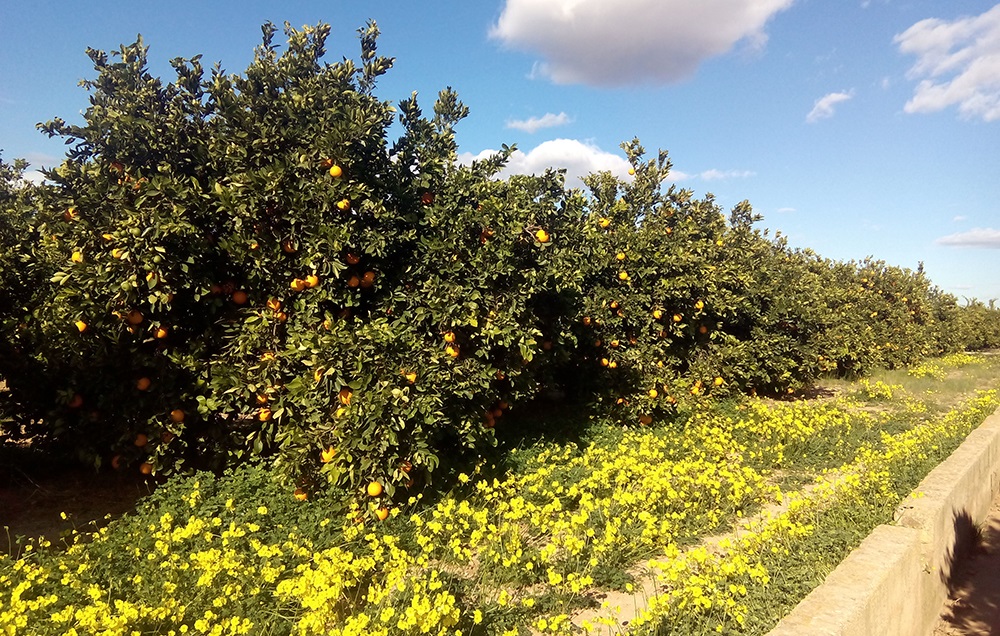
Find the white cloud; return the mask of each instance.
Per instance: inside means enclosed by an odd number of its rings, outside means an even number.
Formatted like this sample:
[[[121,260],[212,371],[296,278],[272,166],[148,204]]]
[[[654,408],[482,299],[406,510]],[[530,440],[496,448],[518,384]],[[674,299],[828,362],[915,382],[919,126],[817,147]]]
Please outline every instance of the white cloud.
[[[951,220],[954,222],[960,222],[964,221],[968,219],[968,217],[964,215],[957,215]]]
[[[971,247],[1000,249],[1000,230],[989,228],[976,228],[966,232],[958,233],[939,238],[935,241],[937,244],[958,247]]]
[[[793,213],[797,211],[796,208],[790,207],[783,207],[776,210],[779,213]]]
[[[904,107],[906,113],[931,113],[956,105],[962,116],[992,121],[1000,119],[1000,3],[978,16],[964,17],[951,21],[934,18],[919,21],[893,38],[901,52],[916,56],[917,60],[906,75],[911,79],[920,79],[913,96]]]
[[[715,169],[710,169],[700,173],[698,176],[702,179],[706,181],[721,180],[735,178],[748,178],[756,175],[755,172],[747,170],[732,170],[722,171]]]
[[[555,139],[540,144],[526,153],[516,149],[499,176],[504,177],[514,174],[540,174],[550,167],[566,169],[567,184],[571,187],[583,187],[581,177],[596,171],[609,171],[621,178],[627,178],[630,165],[624,156],[604,151],[595,145],[572,139]],[[480,160],[496,154],[497,150],[487,149],[475,155],[471,153],[460,153],[458,163],[467,164],[474,160]]]
[[[816,100],[812,109],[806,116],[806,122],[813,123],[822,119],[828,118],[833,116],[835,112],[835,104],[842,102],[847,101],[853,98],[854,90],[849,90],[851,91],[830,93]]]
[[[641,83],[673,83],[691,76],[703,61],[725,53],[741,42],[752,48],[762,48],[766,42],[765,26],[776,14],[792,5],[795,0],[633,0],[614,2],[606,0],[506,0],[501,15],[489,34],[512,48],[536,52],[543,60],[532,68],[532,76],[545,76],[557,83],[617,86]]]
[[[571,123],[572,119],[564,112],[560,112],[558,115],[551,113],[547,113],[541,117],[534,117],[524,120],[508,120],[505,127],[509,128],[519,130],[532,134],[543,128],[555,127]]]

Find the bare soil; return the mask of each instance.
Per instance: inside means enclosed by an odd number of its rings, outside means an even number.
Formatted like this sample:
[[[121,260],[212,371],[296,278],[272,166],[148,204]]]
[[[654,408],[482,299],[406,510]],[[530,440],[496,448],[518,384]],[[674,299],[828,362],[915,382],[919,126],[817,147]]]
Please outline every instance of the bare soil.
[[[1000,496],[993,503],[981,531],[981,539],[968,559],[959,564],[953,579],[952,593],[933,632],[933,636],[1000,636]]]

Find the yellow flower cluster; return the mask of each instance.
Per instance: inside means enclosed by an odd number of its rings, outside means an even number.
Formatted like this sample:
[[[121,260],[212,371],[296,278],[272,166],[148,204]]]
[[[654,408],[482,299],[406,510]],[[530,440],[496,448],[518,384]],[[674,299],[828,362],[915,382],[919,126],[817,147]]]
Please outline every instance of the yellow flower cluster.
[[[813,451],[817,438],[833,443],[860,427],[876,427],[877,416],[854,410],[850,401],[770,403],[751,399],[730,416],[706,410],[695,412],[682,430],[617,430],[607,439],[582,447],[572,444],[547,446],[507,479],[460,479],[464,491],[373,526],[350,512],[340,527],[327,526],[334,539],[304,536],[292,527],[281,541],[263,538],[272,512],[255,502],[228,503],[209,515],[195,514],[201,500],[197,482],[176,513],[164,513],[129,549],[111,553],[114,525],[70,546],[61,554],[35,550],[16,558],[0,556],[0,632],[3,636],[62,634],[210,634],[214,636],[290,631],[298,635],[461,634],[482,623],[490,634],[529,624],[543,633],[570,633],[572,612],[607,582],[608,571],[624,571],[645,558],[660,590],[631,626],[635,628],[698,618],[725,626],[743,626],[751,609],[746,597],[772,580],[762,554],[786,554],[813,532],[809,520],[819,511],[876,500],[890,505],[899,499],[894,476],[946,440],[963,438],[998,402],[993,392],[965,408],[863,447],[856,458],[795,496],[783,497],[771,474]],[[789,501],[782,510],[762,515],[721,541],[706,543],[701,540],[781,498]],[[252,522],[234,520],[239,506],[253,510]]]

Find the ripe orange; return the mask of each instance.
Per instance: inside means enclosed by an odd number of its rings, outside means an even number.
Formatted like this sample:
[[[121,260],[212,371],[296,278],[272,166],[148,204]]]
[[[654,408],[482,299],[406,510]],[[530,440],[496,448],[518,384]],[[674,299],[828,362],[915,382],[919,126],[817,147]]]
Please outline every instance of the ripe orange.
[[[404,370],[403,374],[406,379],[410,384],[414,384],[417,378],[417,374],[414,372],[405,372]]]
[[[421,203],[425,205],[430,205],[434,203],[435,195],[431,192],[426,192],[421,195]]]
[[[282,244],[282,250],[286,253],[291,254],[296,252],[297,248],[295,244],[292,240],[285,240]]]
[[[582,319],[582,323],[586,326],[590,326],[592,323],[592,319],[588,316],[584,316]]]
[[[81,320],[79,320],[74,323],[76,327],[80,333],[84,333],[87,329],[88,327],[87,323]]]
[[[350,387],[343,387],[338,394],[339,401],[344,405],[349,405],[352,397],[353,391]]]
[[[618,348],[620,344],[618,340],[617,339],[611,341],[610,344],[612,348]]]
[[[338,165],[334,164],[335,165],[330,166],[329,171],[330,176],[334,178],[338,178],[342,176],[343,172],[342,168]]]
[[[715,386],[722,386],[724,383],[724,379],[720,376],[715,378],[714,382]]]
[[[280,322],[284,322],[287,320],[288,316],[286,312],[280,311],[276,313],[275,318]]]
[[[448,345],[445,350],[446,354],[451,357],[456,358],[458,357],[460,353],[459,348],[455,345]]]
[[[628,174],[631,175],[635,175],[636,172],[634,168],[629,168],[628,170]]]
[[[550,236],[548,232],[544,229],[540,229],[535,233],[535,237],[539,243],[546,243],[550,241]]]
[[[623,271],[619,272],[618,277],[621,281],[625,281],[629,280],[629,276],[627,272],[626,271]]]
[[[360,278],[356,275],[352,274],[348,279],[347,283],[350,288],[356,288],[360,286],[361,282]]]
[[[626,258],[626,254],[623,252],[618,252],[615,258],[619,261],[624,261]]]
[[[140,465],[139,469],[141,474],[146,475],[151,475],[153,468],[153,463],[145,462]]]
[[[350,210],[351,206],[351,201],[345,198],[341,200],[336,203],[336,207],[341,211],[345,212]]]
[[[319,285],[319,278],[315,274],[311,274],[306,277],[305,282],[305,287],[311,288],[315,287]]]
[[[233,293],[232,300],[235,304],[239,305],[243,305],[247,303],[248,299],[248,295],[244,291],[240,290]]]
[[[683,318],[681,314],[674,314],[673,317],[673,322],[677,323],[681,322]]]
[[[695,304],[695,308],[697,311],[701,311],[704,307],[704,303],[702,300],[698,300]]]
[[[276,312],[281,310],[282,306],[282,302],[277,299],[269,299],[267,302],[267,307],[272,310]]]
[[[123,258],[124,254],[124,250],[119,248],[114,248],[111,252],[112,257],[116,259],[120,259]]]
[[[348,253],[345,258],[346,263],[350,265],[356,265],[361,261],[360,257],[352,253]]]
[[[298,292],[303,291],[306,287],[306,282],[302,279],[296,278],[289,284],[292,291]]]
[[[325,371],[323,368],[318,368],[314,370],[314,381],[318,383],[319,382],[321,381]]]
[[[385,507],[381,507],[376,510],[376,516],[381,522],[388,518],[389,514],[389,510]]]
[[[400,463],[399,470],[405,474],[409,474],[413,467],[410,461],[405,460]]]
[[[186,415],[184,411],[178,408],[171,411],[170,416],[171,420],[176,423],[180,423],[184,421]]]
[[[308,499],[308,495],[306,491],[301,488],[296,488],[293,493],[294,498],[299,501],[304,501]]]
[[[378,481],[373,481],[368,484],[367,488],[367,492],[368,496],[373,497],[377,497],[381,495],[383,491],[383,487]]]
[[[659,320],[662,318],[663,314],[662,310],[656,309],[657,310],[653,310],[652,314],[655,320]]]
[[[655,399],[658,395],[658,391],[654,388],[648,391],[648,395],[651,399]]]
[[[334,458],[336,454],[336,450],[334,446],[329,446],[321,451],[321,463],[327,463],[331,462]]]
[[[616,361],[612,360],[611,360],[608,365],[608,366],[610,369],[614,369],[618,366]]]
[[[126,315],[126,319],[129,324],[133,326],[137,326],[143,322],[144,318],[143,314],[139,311],[134,309],[129,311]]]
[[[451,331],[447,331],[443,336],[444,341],[447,343],[454,343],[456,339],[455,333]]]
[[[619,305],[620,304],[616,301],[612,301],[610,304],[611,309],[618,309]]]
[[[151,380],[147,377],[143,377],[138,380],[136,384],[136,388],[141,391],[147,391],[151,385]]]
[[[361,287],[366,288],[371,287],[374,283],[376,278],[376,274],[372,271],[366,271],[361,279]]]
[[[156,329],[154,336],[158,339],[163,339],[167,338],[169,333],[167,327],[160,327]]]
[[[600,227],[605,229],[609,227],[612,221],[608,218],[600,218],[599,223]]]
[[[84,257],[83,253],[79,251],[72,252],[71,258],[72,262],[77,263],[81,263],[84,261]]]
[[[120,455],[114,455],[111,460],[110,464],[113,469],[116,470],[120,469],[121,463],[121,459],[122,459]]]
[[[69,408],[77,409],[81,407],[84,402],[83,397],[79,394],[75,394],[71,399],[68,404]]]
[[[642,415],[639,419],[641,425],[647,426],[652,423],[653,419],[652,416],[648,415]]]
[[[704,325],[701,325],[698,330],[700,334],[704,335],[708,333],[708,327]]]
[[[265,394],[260,394],[256,396],[256,401],[258,405],[267,405],[269,402],[269,397]]]
[[[262,408],[258,413],[258,419],[262,422],[269,421],[272,417],[272,411],[268,408]]]
[[[148,436],[142,433],[138,433],[134,441],[134,446],[141,448],[147,445],[148,441]]]
[[[170,431],[165,431],[161,433],[160,439],[161,437],[161,442],[165,444],[169,444],[175,437],[174,433]]]
[[[610,361],[606,358],[602,358],[601,361],[601,365],[606,367],[609,366]]]
[[[63,217],[65,221],[70,221],[77,217],[77,211],[75,207],[70,207],[63,213]]]

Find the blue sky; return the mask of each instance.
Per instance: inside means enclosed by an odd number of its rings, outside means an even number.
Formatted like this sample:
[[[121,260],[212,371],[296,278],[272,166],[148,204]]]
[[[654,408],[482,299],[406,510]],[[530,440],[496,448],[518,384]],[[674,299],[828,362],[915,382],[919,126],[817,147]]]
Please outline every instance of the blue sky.
[[[608,169],[625,176],[627,166],[618,144],[637,135],[652,155],[661,147],[670,151],[677,183],[701,195],[711,191],[725,208],[747,198],[765,218],[761,225],[789,237],[790,243],[842,261],[871,256],[914,269],[921,260],[934,283],[959,297],[1000,298],[1000,4],[991,1],[941,0],[619,0],[499,0],[264,2],[20,2],[9,0],[0,7],[0,144],[4,159],[27,158],[34,168],[58,164],[65,146],[36,132],[35,123],[58,116],[73,122],[89,101],[78,80],[95,76],[84,49],[114,49],[142,34],[149,47],[152,71],[170,80],[170,58],[203,54],[208,65],[218,60],[229,72],[242,72],[250,60],[263,22],[333,25],[328,58],[357,57],[356,29],[372,18],[381,28],[380,53],[398,58],[395,67],[381,81],[378,96],[396,102],[417,91],[428,109],[439,89],[452,85],[472,112],[459,128],[460,151],[466,159],[511,143],[519,147],[509,171],[539,172],[548,164],[567,168],[571,181],[590,170]]]

